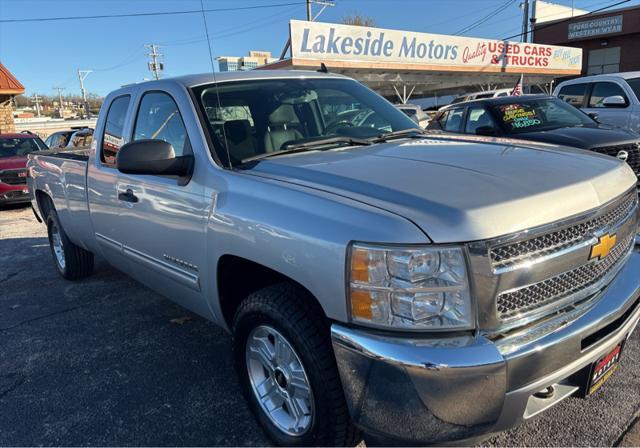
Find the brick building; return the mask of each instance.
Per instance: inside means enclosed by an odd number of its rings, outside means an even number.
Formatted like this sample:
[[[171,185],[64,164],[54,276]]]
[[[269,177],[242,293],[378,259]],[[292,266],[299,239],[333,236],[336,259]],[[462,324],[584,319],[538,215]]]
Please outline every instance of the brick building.
[[[11,98],[15,95],[23,94],[25,89],[23,85],[14,77],[4,65],[0,63],[0,133],[15,132],[15,127],[12,110]]]
[[[533,41],[537,43],[578,47],[583,49],[583,66],[582,75],[589,75],[640,70],[640,6],[626,8],[574,17],[569,20],[563,19],[537,24],[534,30]]]

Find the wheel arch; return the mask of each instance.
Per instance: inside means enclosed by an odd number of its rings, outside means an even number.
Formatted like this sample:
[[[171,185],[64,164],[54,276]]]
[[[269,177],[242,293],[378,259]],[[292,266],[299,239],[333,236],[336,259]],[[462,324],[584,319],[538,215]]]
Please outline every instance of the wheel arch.
[[[263,288],[280,283],[288,283],[296,285],[304,292],[309,305],[319,312],[323,319],[328,319],[320,302],[310,290],[298,281],[269,267],[246,258],[230,254],[224,254],[218,260],[216,271],[218,299],[222,318],[228,329],[230,329],[237,309],[241,302],[250,294]]]

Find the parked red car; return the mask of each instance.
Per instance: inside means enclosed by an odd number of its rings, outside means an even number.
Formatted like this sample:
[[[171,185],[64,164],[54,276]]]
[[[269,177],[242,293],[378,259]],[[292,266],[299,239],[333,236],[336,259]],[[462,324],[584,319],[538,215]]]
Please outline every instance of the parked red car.
[[[0,205],[9,203],[30,202],[27,185],[27,171],[26,166],[28,154],[35,151],[48,149],[44,143],[37,135],[29,133],[16,133],[12,134],[0,134]]]

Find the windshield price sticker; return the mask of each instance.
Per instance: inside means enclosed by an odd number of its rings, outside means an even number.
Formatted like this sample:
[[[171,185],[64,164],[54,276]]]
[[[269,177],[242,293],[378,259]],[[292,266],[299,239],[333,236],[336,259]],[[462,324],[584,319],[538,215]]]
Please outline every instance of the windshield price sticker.
[[[526,106],[518,104],[509,104],[501,107],[502,116],[502,120],[506,123],[510,124],[514,129],[519,128],[523,128],[540,125],[541,121],[537,115],[536,111],[532,109],[526,108]]]

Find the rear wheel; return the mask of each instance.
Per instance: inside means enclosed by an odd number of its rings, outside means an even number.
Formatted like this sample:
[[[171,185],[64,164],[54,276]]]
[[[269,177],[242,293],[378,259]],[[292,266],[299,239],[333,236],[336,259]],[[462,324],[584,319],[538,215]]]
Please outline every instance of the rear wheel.
[[[48,214],[47,219],[48,238],[55,266],[60,274],[66,279],[71,280],[75,280],[86,277],[92,273],[94,261],[93,253],[87,251],[71,242],[64,231],[55,210],[51,210]]]
[[[252,294],[242,302],[235,316],[233,328],[236,367],[247,399],[254,413],[266,432],[275,443],[284,446],[330,446],[351,445],[356,442],[357,432],[351,423],[330,341],[328,326],[315,307],[310,304],[312,299],[307,292],[292,284],[278,284],[260,290]]]

